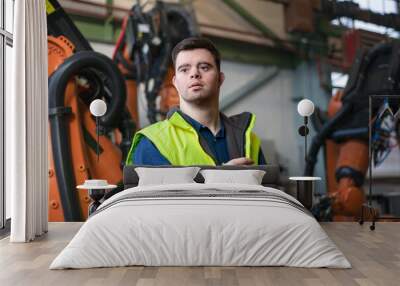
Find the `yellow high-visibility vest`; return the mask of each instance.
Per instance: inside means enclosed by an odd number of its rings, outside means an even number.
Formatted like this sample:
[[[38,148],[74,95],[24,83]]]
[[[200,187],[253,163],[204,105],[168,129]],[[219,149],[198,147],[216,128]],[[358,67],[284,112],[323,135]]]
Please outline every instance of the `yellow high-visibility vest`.
[[[179,111],[175,111],[168,119],[155,123],[136,132],[129,152],[127,157],[126,164],[133,164],[133,156],[137,146],[140,141],[144,136],[150,140],[156,147],[161,154],[173,165],[216,165],[216,163],[211,155],[206,152],[201,145],[197,131],[183,118]],[[260,140],[252,130],[255,123],[255,115],[251,114],[247,127],[244,131],[244,144],[243,149],[245,157],[250,158],[257,164],[260,150]],[[227,133],[227,141],[230,140]]]

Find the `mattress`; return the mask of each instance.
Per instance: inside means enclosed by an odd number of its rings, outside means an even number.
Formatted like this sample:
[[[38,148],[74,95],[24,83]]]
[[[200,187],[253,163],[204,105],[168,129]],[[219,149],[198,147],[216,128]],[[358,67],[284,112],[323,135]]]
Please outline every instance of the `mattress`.
[[[296,199],[277,189],[255,185],[229,184],[205,184],[191,183],[187,184],[140,186],[131,188],[117,194],[104,202],[98,209],[82,226],[75,236],[50,265],[51,269],[106,267],[114,267],[135,265],[154,266],[277,266],[351,268],[350,264],[343,254],[330,239],[314,218]]]

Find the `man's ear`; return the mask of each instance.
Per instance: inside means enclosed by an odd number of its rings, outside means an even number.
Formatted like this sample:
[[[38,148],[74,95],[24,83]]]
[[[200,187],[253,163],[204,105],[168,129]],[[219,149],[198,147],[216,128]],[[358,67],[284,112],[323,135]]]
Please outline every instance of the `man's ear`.
[[[176,86],[176,76],[174,75],[172,79],[172,82],[175,88],[177,89]]]
[[[219,86],[221,86],[225,79],[225,76],[223,72],[220,72],[219,75],[219,79],[220,83],[219,81]]]

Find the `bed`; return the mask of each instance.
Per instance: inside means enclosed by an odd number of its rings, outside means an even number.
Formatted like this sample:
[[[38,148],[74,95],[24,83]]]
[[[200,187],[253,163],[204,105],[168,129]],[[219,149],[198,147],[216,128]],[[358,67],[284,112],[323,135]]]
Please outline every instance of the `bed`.
[[[264,166],[242,167],[222,166],[216,167],[202,166],[192,182],[178,183],[156,183],[158,177],[149,177],[154,183],[149,185],[138,185],[139,180],[138,171],[152,169],[135,166],[124,167],[124,184],[126,189],[106,200],[86,222],[72,240],[50,265],[50,269],[112,267],[136,265],[153,266],[276,266],[350,268],[350,264],[343,254],[330,239],[310,213],[295,199],[279,189],[279,167],[270,165]],[[205,171],[211,174],[216,171],[238,171],[231,182],[217,182],[207,179]],[[261,184],[237,183],[240,176],[250,170],[262,171]],[[174,176],[169,175],[164,178],[165,182]]]

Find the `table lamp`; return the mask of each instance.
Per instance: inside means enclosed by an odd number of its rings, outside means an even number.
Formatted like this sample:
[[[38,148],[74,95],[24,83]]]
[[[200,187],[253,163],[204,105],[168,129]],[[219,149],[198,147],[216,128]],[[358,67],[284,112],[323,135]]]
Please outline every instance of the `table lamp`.
[[[98,123],[99,118],[105,114],[107,110],[107,106],[105,102],[103,100],[99,99],[95,99],[95,100],[91,102],[90,107],[90,111],[93,116],[95,116],[96,120],[96,128],[97,142],[97,146],[96,150],[97,154],[97,161],[99,161],[99,121]]]
[[[304,99],[299,102],[297,106],[297,110],[300,115],[304,117],[304,125],[300,126],[298,130],[299,134],[304,137],[305,137],[305,161],[307,161],[307,136],[309,132],[308,125],[308,117],[312,115],[314,111],[314,105],[312,101],[308,99]]]

